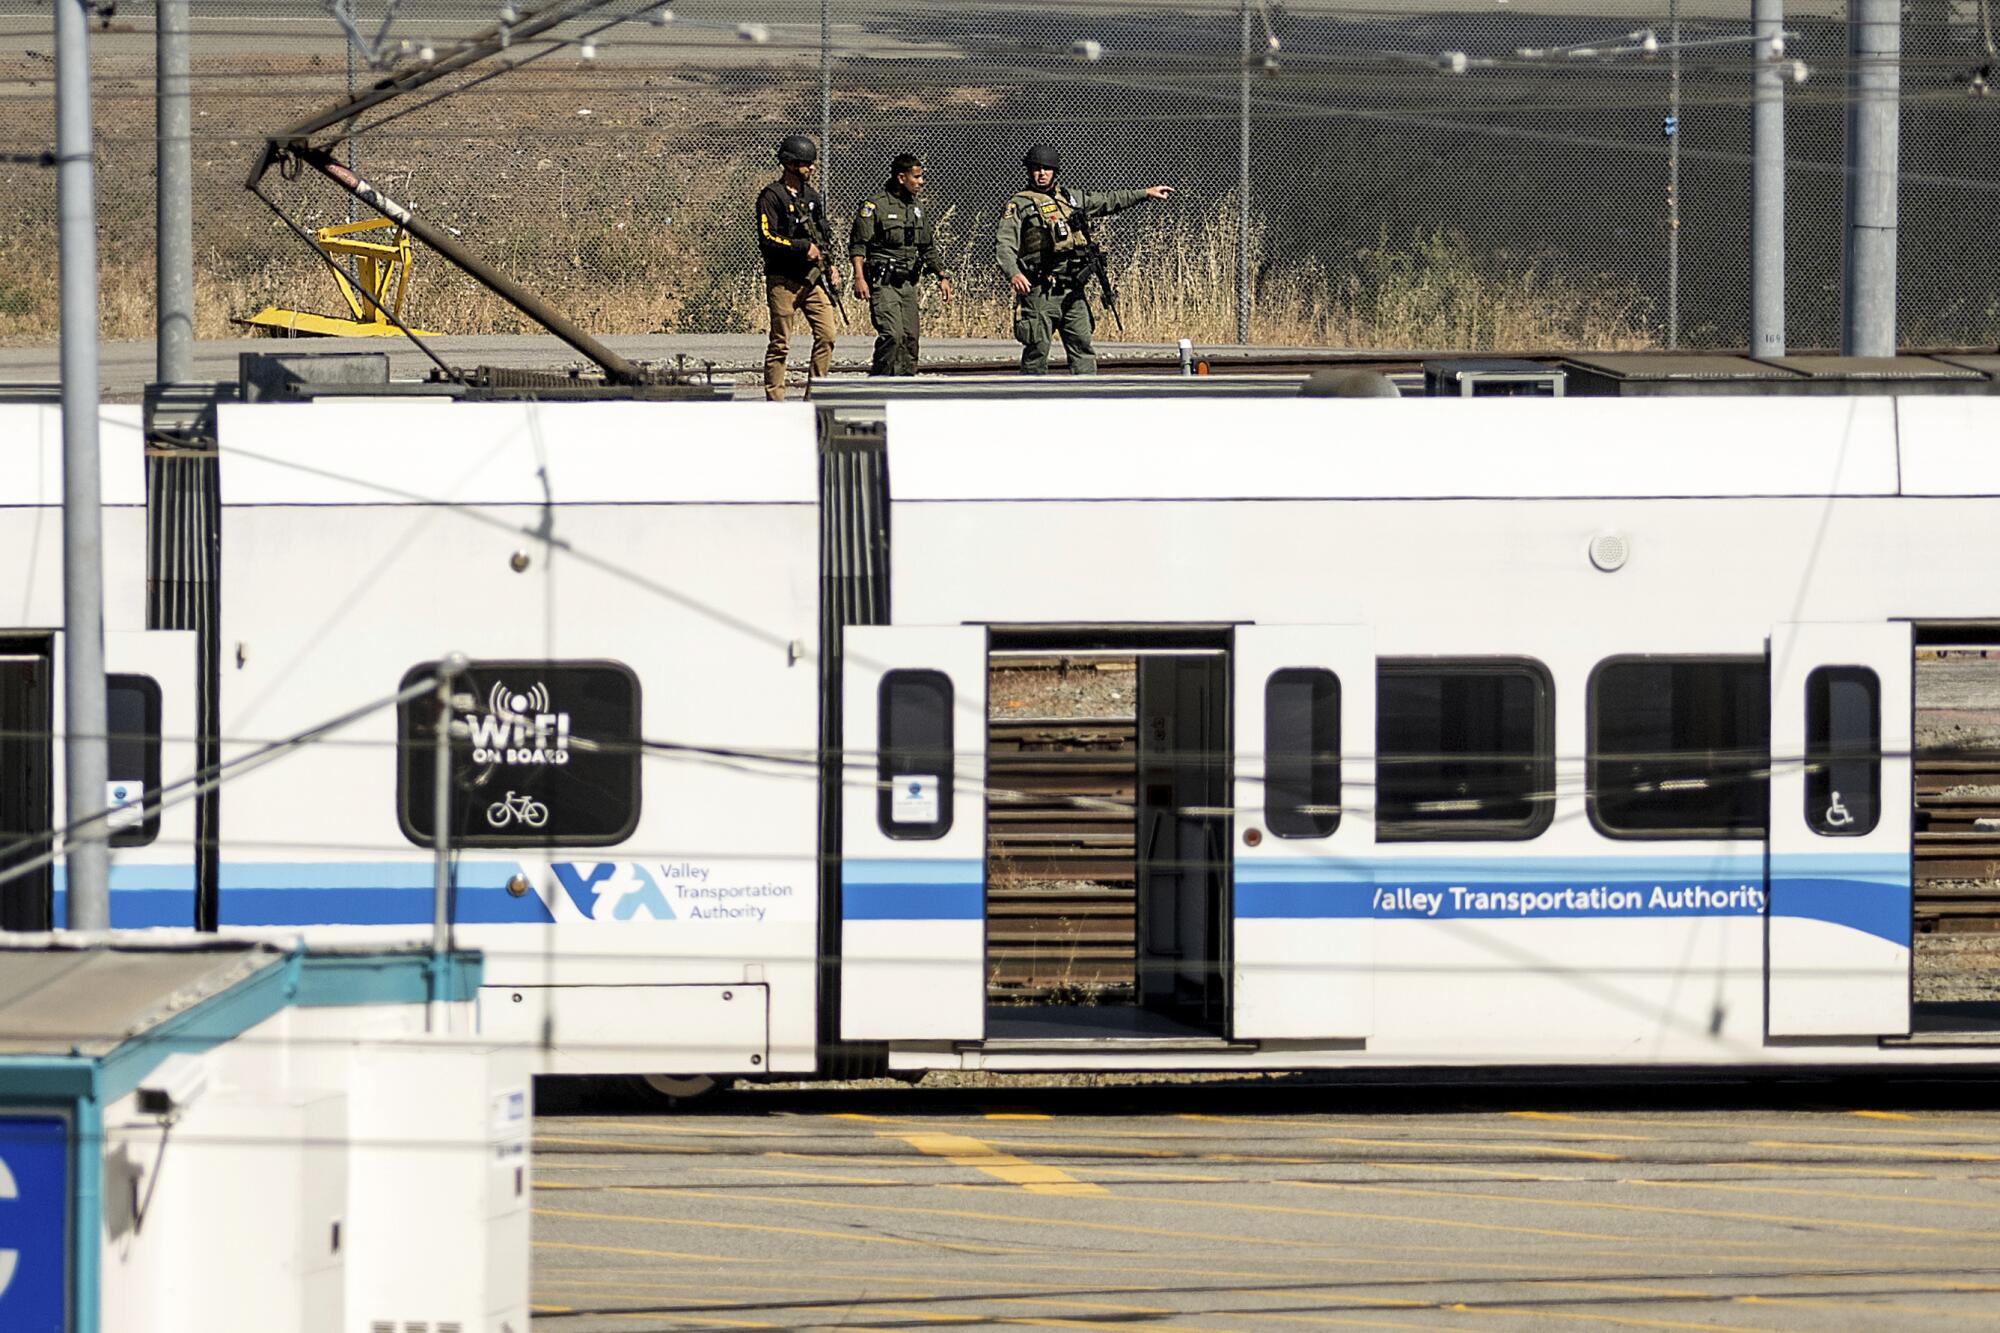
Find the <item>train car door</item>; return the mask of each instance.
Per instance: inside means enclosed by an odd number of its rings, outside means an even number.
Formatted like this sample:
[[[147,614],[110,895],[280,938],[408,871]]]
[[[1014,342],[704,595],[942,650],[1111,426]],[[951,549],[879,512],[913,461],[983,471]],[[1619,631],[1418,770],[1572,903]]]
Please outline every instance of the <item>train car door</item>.
[[[1772,767],[1767,854],[1767,1029],[1770,1036],[1858,1036],[1901,1034],[1909,1032],[1912,929],[1912,775],[1913,639],[1908,623],[1779,625],[1771,636]]]
[[[1234,947],[1232,1035],[1237,1038],[1361,1038],[1373,1032],[1372,864],[1375,852],[1375,659],[1372,629],[1341,626],[1247,626],[1236,629],[1234,646],[1237,845],[1234,850]]]
[[[845,630],[841,901],[841,1037],[852,1040],[979,1040],[985,1035],[985,771],[987,635],[983,627],[854,626]]]
[[[53,819],[53,664],[46,635],[36,640],[0,646],[0,873],[17,872],[0,884],[0,930],[31,931],[48,929],[51,924],[51,869],[46,865],[18,872],[17,867],[41,854]]]

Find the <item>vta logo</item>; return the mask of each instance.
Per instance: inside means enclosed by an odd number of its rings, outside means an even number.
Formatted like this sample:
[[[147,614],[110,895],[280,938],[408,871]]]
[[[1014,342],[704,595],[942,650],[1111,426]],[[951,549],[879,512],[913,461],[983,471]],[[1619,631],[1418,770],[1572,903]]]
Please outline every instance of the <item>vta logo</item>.
[[[573,863],[555,863],[553,869],[558,882],[575,907],[588,919],[627,921],[642,917],[660,921],[675,921],[676,915],[653,875],[638,863],[599,863],[586,868]]]

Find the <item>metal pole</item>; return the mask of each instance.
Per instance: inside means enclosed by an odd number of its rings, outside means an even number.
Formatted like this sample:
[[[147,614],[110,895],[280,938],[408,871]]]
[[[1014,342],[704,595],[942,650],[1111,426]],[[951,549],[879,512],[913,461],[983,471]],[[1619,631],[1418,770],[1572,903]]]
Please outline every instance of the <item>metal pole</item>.
[[[1678,0],[1669,0],[1670,50],[1670,92],[1666,128],[1668,153],[1667,320],[1667,350],[1677,350],[1680,324],[1679,303],[1679,236],[1680,228],[1679,195],[1680,156],[1679,147],[1681,72],[1681,33]]]
[[[1250,269],[1249,254],[1251,159],[1250,111],[1252,18],[1249,0],[1240,0],[1241,45],[1239,89],[1240,95],[1239,122],[1239,207],[1237,246],[1236,336],[1238,344],[1247,344],[1249,340],[1250,310]]]
[[[87,7],[84,0],[55,0],[61,388],[64,459],[64,607],[66,818],[73,825],[96,812],[99,817],[75,829],[67,845],[67,926],[74,930],[101,930],[109,927],[105,809],[108,774],[98,410],[98,290]]]
[[[1783,0],[1753,0],[1753,47],[1757,59],[1753,76],[1750,354],[1759,357],[1785,356],[1785,170],[1783,74],[1777,55],[1783,32]]]
[[[1851,0],[1849,15],[1849,60],[1847,217],[1842,348],[1844,355],[1882,357],[1895,355],[1898,209],[1900,0]]]
[[[346,92],[351,102],[357,91],[356,51],[353,41],[344,42],[346,62]],[[352,121],[346,127],[344,138],[346,165],[351,174],[359,175]],[[359,0],[342,0],[348,19],[359,29]],[[349,194],[346,202],[347,222],[357,221],[356,199]]]
[[[832,63],[831,40],[831,0],[820,0],[820,176],[819,187],[823,198],[831,200],[833,189],[831,126],[831,85]]]
[[[452,694],[467,667],[464,652],[449,652],[438,665],[438,744],[430,797],[430,846],[435,855],[430,876],[430,954],[438,970],[434,975],[434,984],[442,980],[442,959],[452,951]]]
[[[156,280],[157,286],[156,377],[163,385],[191,380],[191,346],[193,335],[193,270],[189,25],[190,0],[156,0]]]

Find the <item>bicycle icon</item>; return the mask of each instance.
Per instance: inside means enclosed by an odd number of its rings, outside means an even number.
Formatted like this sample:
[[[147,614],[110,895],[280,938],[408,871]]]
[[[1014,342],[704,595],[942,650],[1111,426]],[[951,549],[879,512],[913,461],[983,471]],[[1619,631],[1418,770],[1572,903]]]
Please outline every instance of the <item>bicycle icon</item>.
[[[510,790],[504,798],[489,805],[486,811],[486,818],[490,826],[496,829],[503,829],[516,822],[527,828],[539,828],[546,824],[549,816],[548,807],[525,793],[517,794]]]

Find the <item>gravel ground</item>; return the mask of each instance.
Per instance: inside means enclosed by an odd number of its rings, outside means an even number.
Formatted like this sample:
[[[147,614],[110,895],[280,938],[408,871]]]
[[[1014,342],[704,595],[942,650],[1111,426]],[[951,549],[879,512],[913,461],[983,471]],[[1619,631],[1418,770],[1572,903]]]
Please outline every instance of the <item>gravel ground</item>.
[[[1136,669],[1132,658],[1080,660],[1062,658],[1058,666],[996,667],[989,678],[989,714],[995,721],[1016,718],[1132,718],[1136,709]]]
[[[1919,1002],[1964,1001],[2000,1001],[2000,933],[1919,934],[1915,940],[1914,998]]]

